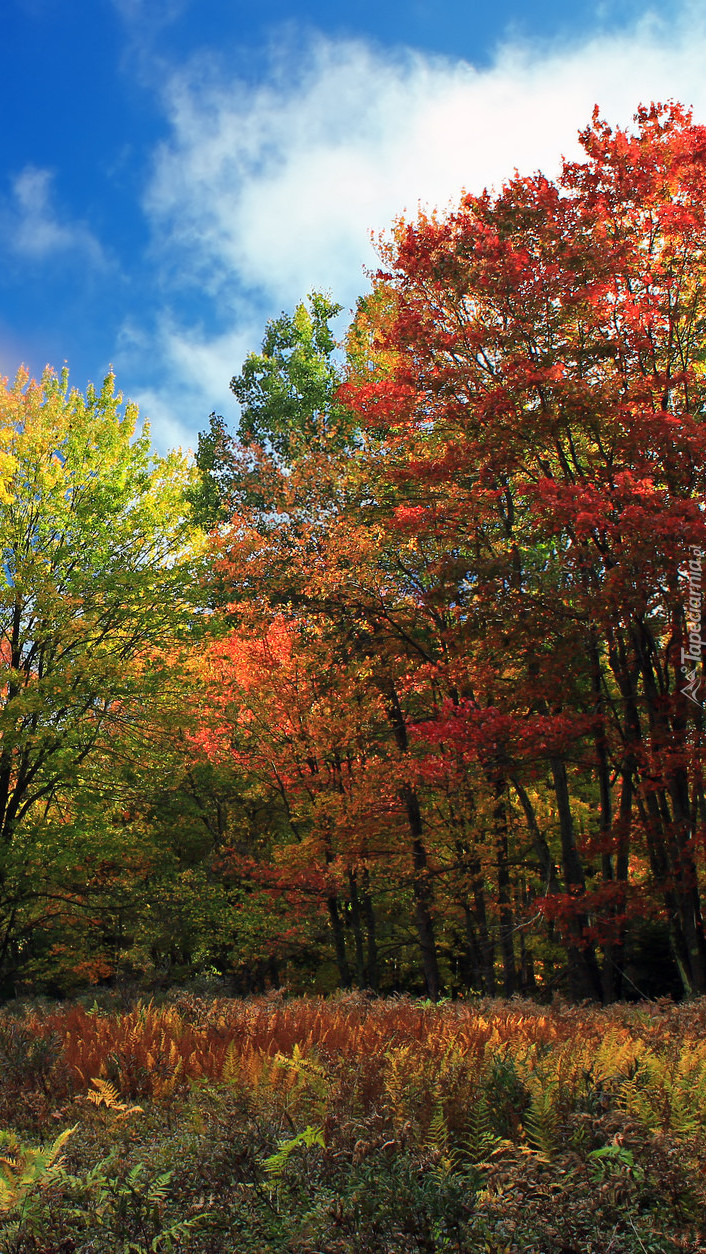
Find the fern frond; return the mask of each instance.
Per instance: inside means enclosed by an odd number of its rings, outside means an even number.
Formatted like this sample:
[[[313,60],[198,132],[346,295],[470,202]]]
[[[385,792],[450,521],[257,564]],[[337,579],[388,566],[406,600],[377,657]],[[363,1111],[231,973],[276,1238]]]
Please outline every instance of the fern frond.
[[[555,1083],[541,1084],[532,1078],[528,1085],[531,1096],[531,1104],[523,1119],[524,1129],[531,1146],[548,1159],[553,1158],[558,1146],[558,1128],[557,1091]]]
[[[164,1205],[169,1195],[169,1187],[172,1175],[170,1171],[156,1177],[150,1183],[146,1194],[147,1200],[150,1204],[160,1206]]]
[[[328,1092],[331,1084],[331,1077],[326,1069],[309,1057],[305,1057],[299,1048],[298,1044],[295,1043],[291,1057],[279,1053],[275,1054],[275,1061],[281,1065],[290,1068],[299,1076],[306,1078],[318,1093]]]
[[[0,1162],[0,1212],[13,1210],[33,1187],[47,1185],[61,1173],[63,1160],[61,1151],[68,1138],[75,1132],[78,1124],[59,1134],[50,1147],[24,1147],[15,1142],[12,1147],[14,1152],[5,1156]]]
[[[447,1121],[444,1112],[443,1105],[440,1100],[436,1105],[430,1122],[426,1140],[426,1147],[438,1151],[443,1154],[447,1154],[449,1146],[449,1134]]]
[[[461,1147],[464,1156],[470,1162],[475,1164],[486,1158],[501,1140],[493,1128],[487,1099],[483,1093],[478,1093],[477,1097],[472,1106],[469,1120],[467,1133]]]
[[[90,1081],[96,1091],[86,1093],[86,1099],[97,1107],[103,1106],[107,1109],[114,1111],[123,1117],[133,1113],[143,1112],[143,1108],[138,1105],[130,1106],[121,1100],[117,1088],[110,1082],[100,1077],[94,1077]]]
[[[282,1144],[275,1153],[264,1160],[263,1165],[268,1174],[276,1178],[280,1177],[285,1169],[293,1151],[300,1146],[309,1148],[317,1144],[325,1148],[323,1128],[310,1125],[291,1139]]]

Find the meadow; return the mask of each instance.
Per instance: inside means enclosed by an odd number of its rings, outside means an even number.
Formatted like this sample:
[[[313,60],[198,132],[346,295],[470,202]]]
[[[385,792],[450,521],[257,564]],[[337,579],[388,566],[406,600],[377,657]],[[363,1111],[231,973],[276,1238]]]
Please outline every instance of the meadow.
[[[278,993],[241,1001],[182,994],[120,1008],[108,1000],[4,1007],[0,1019],[0,1250],[5,1254],[161,1254],[165,1252],[263,1254],[416,1254],[420,1251],[495,1254],[639,1254],[706,1249],[706,1001],[544,1007],[518,999],[429,1003],[404,997],[376,999],[360,993],[288,999]]]

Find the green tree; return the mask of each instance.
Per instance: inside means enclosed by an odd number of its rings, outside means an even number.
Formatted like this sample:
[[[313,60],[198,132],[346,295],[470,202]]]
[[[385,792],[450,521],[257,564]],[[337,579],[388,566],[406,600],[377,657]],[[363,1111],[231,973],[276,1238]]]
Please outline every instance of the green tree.
[[[230,387],[241,405],[240,436],[244,444],[258,443],[289,463],[313,441],[323,439],[334,444],[345,444],[349,435],[342,410],[334,401],[341,379],[334,357],[336,342],[329,323],[342,311],[342,306],[331,302],[324,294],[311,293],[308,306],[300,302],[292,315],[285,314],[267,323],[260,353],[249,353],[240,374],[231,380]]]
[[[349,408],[337,401],[342,376],[336,359],[337,343],[330,325],[343,308],[315,291],[290,314],[284,313],[266,324],[260,353],[250,352],[239,375],[232,377],[230,387],[242,407],[237,436],[231,434],[223,417],[212,412],[208,430],[199,434],[196,463],[200,476],[191,493],[195,518],[206,531],[231,519],[234,513],[254,507],[269,516],[277,489],[278,471],[289,469],[313,450],[332,457],[356,443],[357,421]]]
[[[87,881],[106,852],[99,823],[91,829],[97,845],[84,832],[71,798],[90,785],[93,771],[103,793],[111,792],[106,773],[112,731],[122,722],[139,720],[159,691],[161,658],[187,630],[196,565],[191,521],[185,495],[191,474],[181,453],[159,458],[151,453],[147,428],[136,436],[137,408],[123,403],[109,375],[99,393],[90,386],[84,396],[47,370],[39,384],[22,371],[13,386],[0,389],[0,444],[5,450],[0,508],[0,655],[3,671],[0,689],[0,977],[6,988],[26,957],[30,936],[61,909],[76,912],[82,868]]]

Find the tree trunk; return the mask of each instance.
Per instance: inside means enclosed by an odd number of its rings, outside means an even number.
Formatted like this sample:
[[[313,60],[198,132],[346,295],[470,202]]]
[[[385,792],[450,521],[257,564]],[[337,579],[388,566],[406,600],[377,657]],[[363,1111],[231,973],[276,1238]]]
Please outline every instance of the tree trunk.
[[[334,940],[335,953],[342,988],[349,989],[352,984],[349,965],[347,960],[344,929],[340,914],[338,898],[336,895],[330,895],[327,899],[327,907]]]
[[[369,889],[369,876],[367,868],[364,867],[362,881],[362,902],[366,928],[367,952],[367,963],[366,976],[367,986],[373,991],[377,992],[379,988],[379,971],[376,932],[376,922],[373,904]]]
[[[422,967],[427,995],[433,1001],[438,1000],[440,985],[437,954],[432,914],[433,893],[428,873],[428,860],[423,835],[422,817],[417,794],[412,785],[404,784],[400,790],[400,796],[405,808],[410,832],[413,873],[412,885],[415,908],[415,922],[422,962]],[[388,710],[396,744],[401,754],[407,754],[409,747],[407,730],[404,716],[394,684],[390,682],[387,687]]]
[[[421,813],[416,792],[405,785],[401,791],[405,803],[412,841],[413,877],[413,894],[415,905],[415,920],[422,960],[422,965],[427,995],[433,1002],[439,999],[440,986],[437,953],[431,908],[433,895],[428,875],[428,862],[423,836]]]
[[[517,980],[513,940],[514,926],[512,906],[511,885],[508,858],[508,834],[507,813],[505,799],[505,781],[497,781],[495,787],[495,804],[493,814],[495,836],[498,884],[498,898],[500,925],[500,945],[503,959],[504,981],[504,995],[509,998],[516,992]]]
[[[366,984],[365,958],[361,918],[360,900],[358,891],[356,871],[349,871],[348,877],[349,881],[351,912],[351,923],[353,932],[356,964],[356,972],[357,984],[359,988],[364,988]]]
[[[569,938],[567,944],[567,953],[569,960],[569,979],[572,997],[576,1000],[587,998],[602,1000],[602,984],[593,944],[584,939],[588,921],[584,912],[579,905],[569,918]],[[559,818],[562,853],[562,869],[566,891],[572,896],[580,899],[585,891],[585,881],[581,862],[576,845],[565,764],[561,759],[555,757],[550,760],[553,777]]]

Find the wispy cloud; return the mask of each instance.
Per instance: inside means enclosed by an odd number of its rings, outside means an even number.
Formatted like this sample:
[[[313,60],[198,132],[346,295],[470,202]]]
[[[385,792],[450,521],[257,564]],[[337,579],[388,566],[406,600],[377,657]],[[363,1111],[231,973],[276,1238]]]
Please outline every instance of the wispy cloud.
[[[5,246],[11,252],[31,261],[43,261],[52,256],[69,253],[83,253],[93,266],[101,268],[106,264],[106,258],[99,242],[84,223],[71,221],[63,217],[54,205],[52,193],[52,173],[46,169],[28,165],[13,179],[11,193],[3,208]]]
[[[141,414],[149,419],[154,440],[163,449],[177,446],[195,449],[197,433],[207,426],[208,415],[215,410],[232,410],[235,403],[228,390],[228,382],[252,347],[260,342],[262,322],[241,322],[222,333],[208,332],[200,325],[183,326],[168,309],[160,312],[149,331],[136,320],[126,321],[122,328],[117,348],[116,361],[119,377],[123,366],[129,366],[131,374],[155,380],[131,391],[131,399],[139,405]]]
[[[188,5],[191,0],[112,0],[113,6],[121,18],[132,27],[139,27],[143,32],[146,27],[152,33],[177,19]]]
[[[229,74],[213,59],[198,58],[169,76],[163,99],[171,135],[158,149],[144,207],[152,225],[161,280],[175,307],[190,291],[202,304],[205,293],[217,311],[211,340],[202,320],[193,331],[172,312],[154,349],[164,355],[164,377],[178,407],[177,393],[185,387],[192,406],[199,397],[227,396],[228,379],[241,363],[224,355],[244,342],[244,333],[315,288],[327,288],[348,306],[367,285],[363,267],[375,264],[369,234],[385,228],[400,213],[414,214],[419,203],[443,206],[467,189],[499,184],[515,170],[555,172],[562,157],[577,153],[577,131],[587,124],[596,101],[607,119],[627,123],[642,100],[677,98],[695,106],[697,116],[706,117],[706,20],[697,5],[686,5],[667,24],[648,14],[632,27],[570,45],[505,43],[491,66],[479,70],[466,62],[315,37],[305,51],[287,40],[271,58],[267,78],[255,87]],[[219,381],[210,373],[226,367]]]

